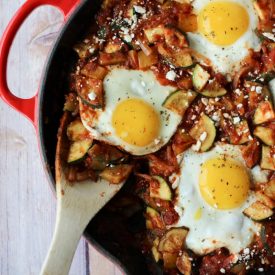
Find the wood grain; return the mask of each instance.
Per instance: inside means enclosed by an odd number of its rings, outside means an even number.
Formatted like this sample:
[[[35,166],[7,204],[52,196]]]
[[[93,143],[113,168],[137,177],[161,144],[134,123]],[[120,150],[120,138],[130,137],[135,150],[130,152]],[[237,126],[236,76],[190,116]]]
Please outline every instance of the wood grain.
[[[36,137],[34,129],[30,122],[0,100],[0,215],[1,219],[0,226],[0,275],[34,275],[38,274],[47,251],[53,231],[55,218],[55,200],[48,185],[47,178],[39,155]],[[12,48],[9,59],[8,78],[9,87],[17,95],[24,98],[32,96],[37,89],[45,58],[62,25],[62,17],[58,11],[49,7],[43,7],[34,12],[27,20],[17,36]],[[110,261],[106,259],[90,246],[81,240],[70,271],[70,275],[86,275],[90,274],[101,275],[117,275],[122,274]],[[14,13],[24,1],[20,0],[0,0],[0,36]]]

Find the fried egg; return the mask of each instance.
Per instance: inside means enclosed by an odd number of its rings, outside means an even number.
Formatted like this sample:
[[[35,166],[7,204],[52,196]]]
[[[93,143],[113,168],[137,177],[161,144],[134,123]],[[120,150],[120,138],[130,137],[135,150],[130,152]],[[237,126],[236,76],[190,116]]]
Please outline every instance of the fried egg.
[[[250,49],[259,50],[260,48],[260,41],[255,32],[258,22],[258,17],[253,5],[253,1],[249,0],[213,0],[195,0],[193,3],[194,12],[197,16],[198,28],[197,32],[193,33],[190,32],[187,34],[190,42],[190,47],[210,60],[215,71],[218,72],[231,75],[239,69],[240,63],[248,54]]]
[[[119,147],[133,155],[143,155],[157,151],[170,140],[182,118],[181,116],[161,106],[169,94],[176,89],[171,86],[164,86],[159,83],[152,71],[127,70],[120,68],[113,68],[104,80],[105,102],[105,109],[99,109],[89,110],[82,104],[80,104],[80,113],[83,124],[91,133],[94,138]]]
[[[248,170],[242,157],[241,152],[238,146],[223,144],[217,144],[211,151],[198,154],[191,149],[186,151],[183,155],[181,166],[181,174],[178,179],[177,196],[175,205],[175,209],[178,213],[180,217],[178,222],[174,226],[179,227],[183,226],[189,228],[189,232],[186,239],[186,243],[187,247],[200,255],[204,255],[213,251],[218,248],[224,247],[228,248],[230,252],[236,254],[250,245],[254,237],[260,230],[260,225],[250,219],[243,214],[243,210],[252,204],[256,199],[255,195],[250,188],[258,180],[266,180],[267,176],[264,172],[260,173],[259,169]]]

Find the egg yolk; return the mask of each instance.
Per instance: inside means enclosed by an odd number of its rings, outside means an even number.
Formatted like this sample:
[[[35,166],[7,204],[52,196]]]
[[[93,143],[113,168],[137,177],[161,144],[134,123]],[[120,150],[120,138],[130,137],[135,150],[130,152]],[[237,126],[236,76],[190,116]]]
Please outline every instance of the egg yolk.
[[[231,159],[225,158],[215,158],[207,161],[201,166],[201,170],[199,180],[199,186],[201,194],[204,199],[208,204],[217,209],[226,210],[235,208],[241,205],[247,198],[250,185],[249,177],[243,165]]]
[[[249,16],[245,8],[239,4],[234,2],[225,1],[219,1],[210,3],[204,7],[198,16],[198,28],[199,32],[205,36],[209,41],[217,45],[222,46],[227,46],[232,44],[238,40],[247,30],[249,25]]]
[[[139,99],[129,99],[124,101],[117,105],[112,117],[112,124],[115,131],[118,136],[124,141],[132,145],[139,146],[145,146],[153,142],[157,138],[159,134],[160,124],[160,119],[159,115],[151,105],[144,101]]]

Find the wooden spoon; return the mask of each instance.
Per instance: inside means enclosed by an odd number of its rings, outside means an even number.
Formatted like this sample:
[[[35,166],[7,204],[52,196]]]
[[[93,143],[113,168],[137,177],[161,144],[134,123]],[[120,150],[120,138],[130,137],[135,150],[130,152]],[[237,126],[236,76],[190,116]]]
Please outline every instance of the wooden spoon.
[[[55,166],[56,172],[56,184],[57,206],[56,224],[52,241],[46,258],[41,271],[40,275],[63,275],[68,274],[74,254],[81,236],[89,222],[106,203],[120,190],[124,183],[114,185],[102,179],[96,182],[89,180],[83,181],[79,183],[72,183],[67,181],[65,175],[66,169],[68,169],[65,158],[66,152],[68,145],[66,134],[67,125],[70,120],[70,115],[66,112],[61,120],[58,138]]]

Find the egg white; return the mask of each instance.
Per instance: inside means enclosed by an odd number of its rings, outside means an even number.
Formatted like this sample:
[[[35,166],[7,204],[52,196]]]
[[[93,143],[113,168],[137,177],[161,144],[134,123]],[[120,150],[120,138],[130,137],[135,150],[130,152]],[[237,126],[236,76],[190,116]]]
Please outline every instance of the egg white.
[[[216,45],[207,40],[203,35],[197,32],[195,33],[188,32],[187,35],[190,43],[190,47],[206,57],[210,60],[215,71],[220,73],[232,75],[239,70],[241,61],[248,55],[250,49],[254,49],[255,51],[259,51],[261,42],[254,30],[257,29],[258,17],[256,12],[253,6],[253,1],[249,0],[230,0],[230,2],[235,2],[245,7],[249,16],[250,22],[249,26],[247,30],[234,44],[227,46],[222,46]],[[194,14],[199,14],[202,9],[210,2],[216,2],[209,0],[196,0],[192,3],[194,10]]]
[[[100,109],[95,109],[93,113],[86,112],[81,103],[80,106],[80,113],[83,124],[91,133],[94,138],[98,140],[104,141],[109,144],[119,147],[133,155],[143,155],[154,152],[160,149],[163,145],[167,143],[175,132],[182,118],[181,116],[163,107],[162,104],[170,93],[175,91],[175,87],[161,85],[156,78],[153,72],[149,71],[129,70],[118,68],[113,68],[104,80],[105,102],[105,106],[104,110]],[[141,99],[151,105],[160,115],[160,122],[159,136],[150,144],[144,147],[132,145],[124,141],[116,135],[115,130],[112,125],[112,115],[118,103],[131,98]]]
[[[253,203],[256,199],[252,191],[250,191],[247,199],[240,207],[229,210],[221,210],[211,207],[203,198],[200,193],[199,184],[199,177],[201,165],[209,159],[223,155],[226,155],[245,165],[244,160],[242,159],[240,150],[238,146],[222,144],[217,144],[211,151],[203,153],[197,153],[190,149],[183,154],[181,165],[181,174],[178,180],[178,186],[176,191],[177,195],[175,209],[178,213],[180,217],[178,222],[172,226],[179,227],[184,226],[190,229],[186,239],[186,244],[189,249],[200,255],[204,255],[217,249],[223,247],[228,248],[231,253],[237,253],[248,246],[252,242],[254,237],[260,230],[260,225],[250,219],[243,214],[243,210]],[[253,176],[253,171],[250,172],[252,184],[259,177],[263,179],[266,175],[259,176],[260,171],[258,169]],[[197,219],[195,217],[198,209],[201,209],[201,218]]]

